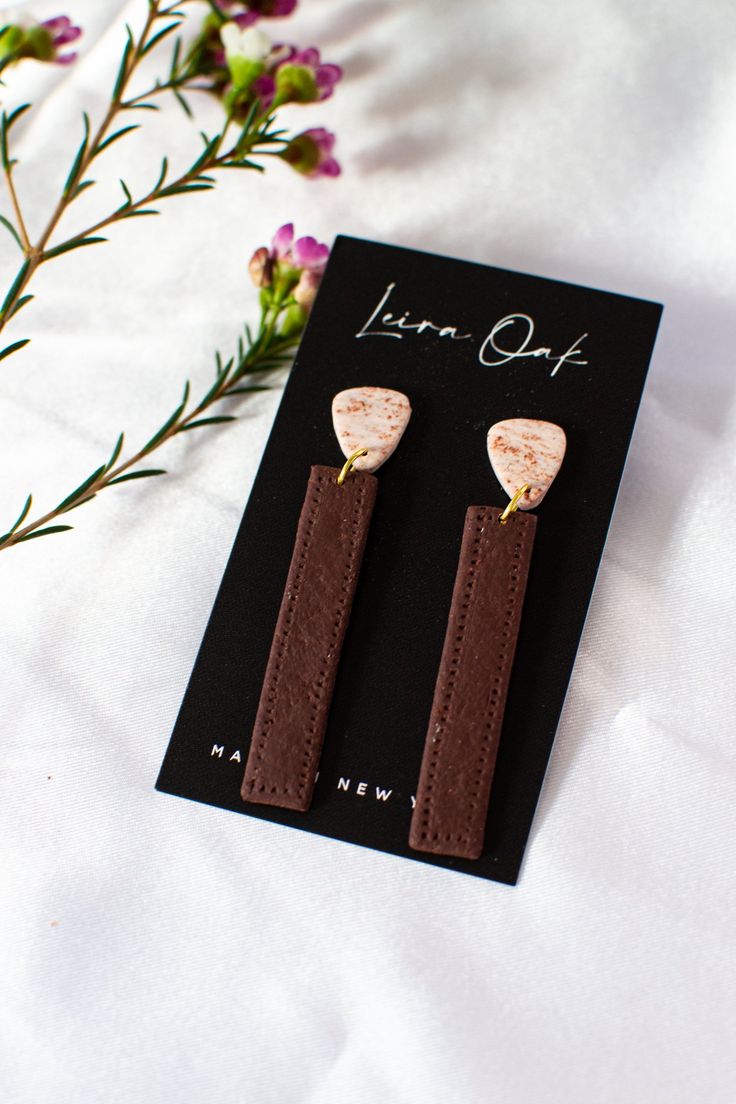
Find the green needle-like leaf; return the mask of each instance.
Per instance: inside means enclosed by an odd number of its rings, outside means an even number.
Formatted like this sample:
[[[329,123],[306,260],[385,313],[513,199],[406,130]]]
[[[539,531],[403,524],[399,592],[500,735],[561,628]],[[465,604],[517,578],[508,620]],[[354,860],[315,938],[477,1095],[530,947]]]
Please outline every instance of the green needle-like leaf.
[[[195,420],[181,427],[177,432],[183,432],[204,426],[228,422],[236,420],[236,416],[226,416],[214,416]]]
[[[265,385],[250,385],[246,386],[229,389],[225,392],[227,397],[234,395],[272,390],[271,388]]]
[[[124,433],[121,432],[117,440],[112,453],[105,467],[105,473],[111,470],[119,456],[124,442]]]
[[[225,165],[224,167],[247,169],[254,170],[260,173],[265,172],[265,167],[251,160],[243,158]]]
[[[71,506],[77,499],[81,498],[84,494],[99,478],[106,471],[106,466],[104,465],[97,469],[81,484],[56,507],[56,512],[62,512]]]
[[[87,152],[90,132],[90,121],[87,112],[83,113],[84,127],[84,135],[76,155],[63,189],[63,197],[67,198],[76,184],[82,161]]]
[[[206,0],[206,2],[210,8],[212,13],[221,24],[227,22],[227,17],[222,10],[213,0]]]
[[[141,55],[144,56],[154,49],[161,41],[181,26],[181,21],[175,21],[162,29],[152,36],[141,51]]]
[[[145,453],[152,450],[169,432],[178,421],[186,406],[188,400],[190,387],[189,382],[187,380],[182,401],[170,417],[159,429],[147,443],[141,451]]]
[[[202,135],[205,140],[205,145],[201,154],[194,162],[189,170],[191,175],[196,174],[199,169],[205,166],[216,152],[220,141],[219,135],[210,140],[207,140],[207,135]]]
[[[37,530],[17,539],[16,543],[20,543],[46,535],[70,530],[74,527],[67,525],[55,525],[38,530]]]
[[[9,312],[8,319],[13,317],[29,302],[35,297],[31,294],[26,294],[28,295],[21,296]]]
[[[173,94],[187,116],[190,120],[193,116],[193,113],[191,107],[177,88],[172,88]]]
[[[17,519],[9,531],[3,538],[4,539],[13,534],[20,526],[27,516],[32,504],[32,495],[29,494],[21,512]]]
[[[177,73],[181,54],[182,44],[181,38],[177,38],[175,41],[170,68],[170,81],[174,80]]]
[[[160,196],[162,198],[199,191],[212,190],[215,185],[206,183],[193,183],[195,182],[178,185],[171,185],[161,191]]]
[[[136,479],[166,474],[166,470],[162,469],[146,469],[124,474],[109,481],[108,486]]]
[[[123,51],[120,64],[113,89],[112,100],[118,101],[129,76],[128,67],[131,55],[135,48],[135,41],[130,27],[126,25],[127,39]]]
[[[9,168],[9,159],[7,135],[8,129],[8,120],[7,115],[3,112],[0,122],[0,157],[4,170],[7,172]]]
[[[147,216],[155,216],[159,214],[159,212],[153,209],[136,209],[119,214],[120,218],[124,219]]]
[[[120,184],[124,194],[126,198],[126,202],[123,206],[130,206],[133,202],[132,195],[127,185],[123,179],[120,179]]]
[[[8,131],[31,107],[31,103],[25,103],[14,109],[6,118],[6,126]]]
[[[90,236],[76,239],[63,243],[44,252],[43,259],[47,260],[75,249],[107,241],[107,238],[98,236]]]
[[[0,215],[0,223],[6,227],[17,243],[22,252],[25,252],[22,242],[16,229],[10,221],[9,219],[4,216]]]
[[[6,347],[0,352],[0,361],[11,355],[29,343],[31,339],[24,339],[17,341]]]
[[[131,124],[121,128],[102,141],[97,147],[94,154],[95,157],[102,153],[102,152],[125,135],[140,128],[140,124]]]
[[[80,183],[75,189],[71,198],[74,200],[86,190],[91,187],[95,185],[96,182],[93,180],[85,180]]]
[[[205,409],[213,401],[219,389],[222,387],[232,365],[232,359],[225,370],[220,369],[213,384],[200,403],[200,408]]]
[[[165,156],[162,160],[161,169],[157,180],[152,190],[152,194],[157,193],[165,181],[168,171],[168,160]]]
[[[96,492],[84,497],[78,500],[68,507],[64,512],[69,512],[90,501],[96,497]]]
[[[14,302],[16,295],[24,281],[30,264],[30,262],[27,258],[16,275],[15,279],[12,284],[0,309],[0,318],[4,317],[10,307]]]

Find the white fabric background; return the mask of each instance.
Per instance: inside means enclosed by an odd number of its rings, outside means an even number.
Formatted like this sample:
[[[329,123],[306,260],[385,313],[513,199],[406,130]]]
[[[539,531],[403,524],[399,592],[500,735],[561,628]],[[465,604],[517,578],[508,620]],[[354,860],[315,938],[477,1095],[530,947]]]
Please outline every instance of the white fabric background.
[[[157,482],[113,489],[73,515],[75,532],[30,543],[1,556],[2,697],[0,1097],[4,1104],[286,1104],[449,1104],[731,1104],[736,1097],[734,986],[736,752],[734,748],[733,501],[736,412],[734,379],[736,30],[731,0],[557,0],[403,0],[306,0],[276,36],[316,45],[348,71],[336,97],[326,106],[293,110],[295,120],[339,131],[343,178],[310,185],[277,164],[265,179],[228,174],[215,193],[170,202],[160,219],[123,225],[106,246],[81,251],[43,270],[11,337],[33,336],[32,346],[0,366],[0,506],[9,523],[30,489],[47,508],[105,458],[120,428],[141,442],[175,405],[187,374],[199,386],[211,377],[213,348],[227,349],[256,305],[244,268],[251,250],[288,218],[324,239],[343,231],[660,299],[667,307],[630,458],[520,884],[516,890],[487,884],[160,795],[154,782],[278,399],[278,392],[248,402],[235,426],[176,441],[162,458],[171,475]],[[9,102],[31,94],[37,105],[20,138],[18,180],[33,227],[39,227],[80,133],[80,111],[102,111],[125,20],[140,21],[142,2],[67,0],[86,31],[81,62],[69,71],[27,66],[7,78]],[[134,186],[151,180],[162,146],[182,165],[197,139],[172,105],[98,164],[98,186],[70,222],[109,203],[121,174]],[[17,260],[10,238],[0,240],[2,278],[9,280]],[[68,7],[37,0],[39,16]]]

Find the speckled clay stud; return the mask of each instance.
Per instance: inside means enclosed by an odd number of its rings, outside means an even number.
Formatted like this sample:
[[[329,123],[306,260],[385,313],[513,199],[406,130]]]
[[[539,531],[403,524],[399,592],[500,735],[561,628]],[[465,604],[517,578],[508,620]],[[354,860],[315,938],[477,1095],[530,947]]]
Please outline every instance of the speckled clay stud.
[[[496,423],[488,432],[487,447],[493,470],[510,499],[505,508],[471,506],[467,510],[459,563],[412,816],[409,843],[414,850],[477,860],[482,852],[491,786],[536,528],[536,516],[519,513],[539,505],[560,469],[566,446],[565,432],[558,426],[545,421],[517,418]]]
[[[412,411],[407,397],[399,392],[378,387],[358,387],[338,393],[332,403],[333,425],[342,451],[347,459],[342,469],[313,465],[298,525],[297,536],[267,666],[241,791],[245,801],[302,811],[310,808],[340,656],[357,582],[379,481],[372,474],[392,455],[406,428]]]

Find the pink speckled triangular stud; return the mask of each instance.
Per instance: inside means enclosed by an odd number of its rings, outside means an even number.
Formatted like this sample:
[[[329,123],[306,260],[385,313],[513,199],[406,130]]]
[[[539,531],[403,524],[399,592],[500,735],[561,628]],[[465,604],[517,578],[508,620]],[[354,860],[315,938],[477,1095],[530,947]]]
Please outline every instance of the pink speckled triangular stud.
[[[368,455],[358,457],[352,466],[358,471],[375,472],[394,452],[405,430],[411,415],[411,407],[408,399],[403,393],[379,387],[357,387],[342,391],[335,396],[332,403],[332,416],[334,429],[341,449],[347,459],[358,449],[365,448]]]
[[[488,453],[494,472],[507,494],[512,497],[521,486],[529,483],[529,489],[518,502],[519,509],[528,510],[539,505],[559,471],[566,449],[566,436],[562,428],[554,423],[534,419],[514,418],[495,423],[489,430],[487,440]]]

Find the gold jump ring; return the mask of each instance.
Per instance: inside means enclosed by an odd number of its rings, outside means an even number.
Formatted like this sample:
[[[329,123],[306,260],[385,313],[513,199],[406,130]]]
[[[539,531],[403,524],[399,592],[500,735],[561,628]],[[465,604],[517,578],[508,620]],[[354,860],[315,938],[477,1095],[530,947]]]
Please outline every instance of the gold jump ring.
[[[337,485],[342,486],[347,476],[352,469],[355,461],[359,458],[368,454],[368,450],[365,448],[360,448],[353,453],[346,461],[337,478]]]
[[[499,524],[505,525],[509,516],[519,508],[519,503],[524,494],[530,489],[530,485],[526,482],[517,490],[510,500],[503,512],[499,518]]]

